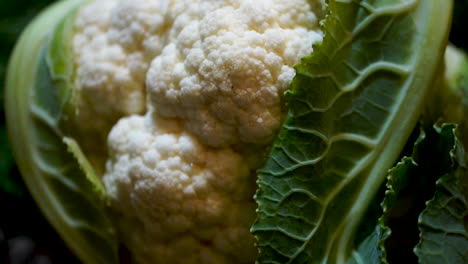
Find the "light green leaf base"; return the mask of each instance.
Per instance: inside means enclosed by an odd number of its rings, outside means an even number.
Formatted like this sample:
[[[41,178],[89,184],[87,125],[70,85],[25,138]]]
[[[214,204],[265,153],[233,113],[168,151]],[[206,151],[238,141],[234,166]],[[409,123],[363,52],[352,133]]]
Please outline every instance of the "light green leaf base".
[[[33,197],[48,220],[57,230],[67,244],[83,262],[91,264],[118,263],[117,241],[115,231],[106,213],[106,204],[103,188],[77,144],[67,136],[70,129],[66,124],[73,112],[73,89],[72,85],[73,71],[73,61],[71,57],[71,38],[73,30],[73,23],[76,10],[85,1],[77,0],[60,1],[45,11],[34,20],[23,33],[15,49],[10,61],[7,78],[6,103],[8,131],[14,154],[22,175]]]

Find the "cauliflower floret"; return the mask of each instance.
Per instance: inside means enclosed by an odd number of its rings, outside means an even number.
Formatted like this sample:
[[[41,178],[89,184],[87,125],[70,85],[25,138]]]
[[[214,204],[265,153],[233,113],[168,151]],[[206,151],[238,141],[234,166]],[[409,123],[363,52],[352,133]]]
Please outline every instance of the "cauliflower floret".
[[[115,208],[120,215],[118,222],[124,240],[139,261],[143,263],[153,263],[156,258],[159,263],[253,263],[256,253],[253,237],[249,230],[255,215],[255,205],[252,197],[255,191],[255,178],[241,155],[234,152],[229,148],[213,149],[205,147],[199,143],[197,139],[185,132],[177,121],[163,120],[149,115],[121,119],[109,134],[110,158],[107,164],[107,172],[104,176],[103,181]]]
[[[103,171],[107,149],[98,142],[104,142],[110,129],[121,117],[133,114],[143,114],[146,109],[146,95],[145,82],[147,70],[152,59],[160,54],[167,41],[166,32],[170,26],[171,20],[166,19],[165,14],[170,7],[168,1],[140,0],[100,0],[93,1],[81,8],[77,15],[74,27],[74,33],[72,46],[75,60],[75,78],[74,82],[77,107],[76,111],[75,122],[79,124],[76,128],[76,134],[83,139],[81,143],[83,150],[95,168],[99,173]]]
[[[228,1],[208,0],[197,3],[191,3],[188,10],[197,10],[199,15],[193,19],[182,19],[183,26],[173,28],[168,44],[159,56],[154,59],[148,72],[146,82],[151,106],[159,114],[168,118],[179,118],[183,120],[185,128],[198,137],[204,144],[214,146],[225,146],[242,143],[264,144],[270,141],[279,127],[284,116],[283,94],[288,87],[295,74],[293,67],[303,57],[311,53],[313,43],[322,39],[317,20],[306,0],[234,0]]]
[[[120,117],[132,114],[143,113],[146,107],[145,96],[145,80],[147,70],[152,59],[160,53],[166,42],[164,35],[168,22],[164,17],[167,8],[167,1],[135,0],[98,0],[84,6],[77,15],[73,45],[76,69],[75,85],[78,98],[78,107],[77,118],[81,129],[85,131],[104,131],[106,135],[108,130]]]

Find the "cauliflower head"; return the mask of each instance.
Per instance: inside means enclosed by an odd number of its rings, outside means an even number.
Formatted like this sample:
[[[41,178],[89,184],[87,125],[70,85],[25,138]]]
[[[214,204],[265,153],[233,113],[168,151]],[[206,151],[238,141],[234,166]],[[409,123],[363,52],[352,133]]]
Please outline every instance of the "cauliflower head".
[[[429,238],[440,236],[427,226],[427,213],[438,214],[440,200],[459,197],[464,188],[454,188],[462,179],[466,157],[463,144],[468,102],[464,99],[468,65],[464,53],[446,45],[454,1],[426,0],[384,0],[380,1],[322,0],[62,0],[47,8],[24,30],[10,59],[6,82],[6,115],[13,151],[26,184],[44,214],[81,261],[92,264],[115,263],[225,264],[314,262],[343,263],[365,258],[367,252],[386,250],[375,239],[387,227],[376,219],[388,218],[388,212],[399,208],[391,201],[409,186],[399,186],[398,181],[435,168],[436,172],[426,183],[433,186],[426,199],[434,198],[420,210],[418,231],[422,239],[416,246],[401,249],[414,252],[423,261],[433,248]],[[463,263],[460,247],[451,246],[453,237],[448,236],[444,248],[455,263]],[[370,216],[366,212],[376,200],[381,201],[384,214]],[[407,146],[414,145],[413,156],[399,160]],[[370,234],[360,227],[378,223]],[[422,122],[419,138],[414,132],[417,122]],[[443,53],[446,48],[446,71],[442,73]],[[447,218],[442,214],[439,220],[442,232]],[[460,222],[464,218],[452,215],[449,222]],[[382,186],[392,194],[382,198]],[[440,157],[442,164],[431,164],[435,157]]]
[[[295,74],[294,67],[302,57],[311,54],[313,44],[323,39],[318,22],[324,6],[320,0],[101,0],[91,2],[80,9],[77,15],[73,45],[76,69],[75,79],[78,98],[77,119],[85,133],[102,133],[96,138],[108,137],[107,144],[108,153],[102,180],[111,202],[111,208],[121,239],[139,263],[253,263],[257,253],[252,235],[249,230],[255,215],[255,173],[262,163],[262,155],[278,130],[285,116],[284,94]]]

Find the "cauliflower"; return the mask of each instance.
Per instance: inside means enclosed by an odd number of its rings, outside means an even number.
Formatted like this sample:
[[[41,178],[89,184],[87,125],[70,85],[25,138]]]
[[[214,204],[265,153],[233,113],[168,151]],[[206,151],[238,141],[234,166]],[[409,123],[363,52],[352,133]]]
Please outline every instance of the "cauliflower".
[[[445,222],[463,227],[463,215],[445,213],[464,205],[462,179],[466,156],[464,152],[466,108],[464,74],[467,68],[465,55],[448,53],[446,78],[437,74],[446,44],[453,1],[434,0],[86,0],[67,0],[58,3],[42,14],[23,34],[11,59],[7,80],[7,118],[10,136],[18,138],[12,145],[22,173],[32,194],[49,220],[85,264],[120,263],[119,244],[138,263],[202,264],[255,263],[345,263],[365,261],[384,262],[399,254],[386,249],[394,210],[398,210],[407,188],[417,188],[411,181],[432,186],[415,203],[414,224],[421,239],[415,248],[401,247],[415,253],[421,261],[449,257],[451,263],[462,263],[464,245],[459,232],[451,232]],[[433,257],[433,242],[443,234],[443,255]],[[434,120],[453,120],[461,125],[431,125]],[[413,130],[419,121],[423,122],[420,137],[415,141]],[[413,156],[398,161],[413,146]],[[443,210],[446,200],[456,201]],[[373,206],[382,202],[381,211]]]
[[[142,263],[151,263],[157,260],[163,263],[253,263],[256,256],[253,237],[249,230],[255,215],[255,173],[262,161],[262,153],[277,132],[285,116],[284,94],[295,74],[294,67],[303,57],[311,53],[313,43],[322,40],[322,35],[315,12],[321,13],[321,1],[291,0],[209,0],[199,1],[177,0],[154,1],[146,0],[105,0],[92,2],[81,9],[77,15],[73,45],[77,68],[76,85],[79,95],[78,120],[88,126],[88,131],[104,131],[120,118],[109,134],[106,168],[102,180],[111,202],[120,236],[137,260]],[[311,2],[316,9],[320,6],[320,10],[311,10]]]
[[[303,57],[311,53],[313,43],[322,40],[317,18],[308,1],[302,0],[270,0],[192,1],[176,0],[156,1],[104,0],[92,2],[82,8],[77,15],[73,45],[77,68],[76,85],[79,96],[78,119],[90,131],[106,131],[120,118],[126,116],[113,127],[108,139],[108,157],[103,182],[111,201],[114,212],[119,215],[117,223],[122,239],[141,263],[150,263],[156,259],[169,263],[252,263],[257,255],[249,228],[254,219],[255,172],[261,163],[261,157],[254,158],[250,152],[260,153],[271,141],[284,118],[284,93],[295,74],[293,67]],[[142,113],[146,110],[145,116],[131,115]],[[316,9],[320,1],[313,2]]]

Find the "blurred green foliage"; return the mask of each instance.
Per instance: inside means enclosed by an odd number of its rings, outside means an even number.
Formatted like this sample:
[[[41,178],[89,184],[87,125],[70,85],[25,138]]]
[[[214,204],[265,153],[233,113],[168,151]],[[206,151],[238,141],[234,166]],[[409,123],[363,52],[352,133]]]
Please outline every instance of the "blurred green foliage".
[[[17,196],[23,196],[26,191],[19,174],[15,166],[14,160],[9,147],[5,125],[4,99],[4,92],[5,76],[8,60],[15,43],[21,32],[30,20],[43,8],[53,2],[52,0],[22,0],[12,1],[2,0],[0,3],[0,192]]]
[[[41,214],[35,203],[25,187],[15,163],[9,146],[5,124],[4,95],[5,74],[9,58],[15,43],[24,28],[38,12],[54,1],[50,0],[0,0],[0,205],[0,255],[0,263],[34,264],[33,263],[51,264],[59,263],[76,264],[80,263],[67,248],[62,240]],[[11,255],[13,251],[22,249],[14,246],[18,241],[25,240],[31,241],[33,248],[15,253],[23,255],[20,262]]]

